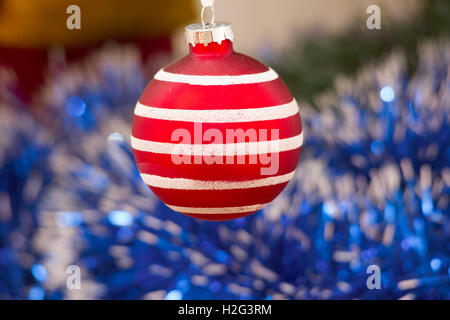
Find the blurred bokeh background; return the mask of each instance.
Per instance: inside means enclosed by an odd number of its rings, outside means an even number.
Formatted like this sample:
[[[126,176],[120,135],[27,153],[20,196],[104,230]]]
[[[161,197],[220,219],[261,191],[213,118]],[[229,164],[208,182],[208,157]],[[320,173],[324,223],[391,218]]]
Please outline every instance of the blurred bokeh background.
[[[129,140],[134,105],[155,71],[187,52],[182,33],[185,25],[199,20],[200,1],[112,0],[0,0],[0,299],[450,299],[450,225],[449,221],[450,167],[450,2],[445,0],[343,0],[337,1],[313,0],[216,0],[217,19],[233,22],[236,49],[264,61],[278,71],[300,103],[306,141],[295,177],[280,197],[260,213],[225,223],[198,221],[178,214],[165,207],[142,182],[132,156]],[[66,7],[77,3],[81,9],[81,30],[66,29]],[[366,8],[373,3],[381,7],[381,30],[368,30]],[[374,264],[381,268],[381,290],[368,290],[366,268]],[[81,290],[67,288],[67,268],[73,264],[81,268]]]

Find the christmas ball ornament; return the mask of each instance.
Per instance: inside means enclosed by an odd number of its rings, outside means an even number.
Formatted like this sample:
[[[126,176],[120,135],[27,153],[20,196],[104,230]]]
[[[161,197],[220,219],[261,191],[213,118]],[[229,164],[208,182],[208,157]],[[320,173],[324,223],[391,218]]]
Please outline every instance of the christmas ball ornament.
[[[272,69],[252,58],[233,51],[234,37],[230,23],[214,22],[214,17],[211,22],[186,26],[186,38],[190,51],[188,55],[160,70],[146,88],[136,106],[131,139],[135,159],[144,181],[159,198],[173,210],[196,218],[210,220],[225,220],[237,218],[259,211],[278,196],[294,174],[303,142],[302,127],[297,103],[284,83]]]

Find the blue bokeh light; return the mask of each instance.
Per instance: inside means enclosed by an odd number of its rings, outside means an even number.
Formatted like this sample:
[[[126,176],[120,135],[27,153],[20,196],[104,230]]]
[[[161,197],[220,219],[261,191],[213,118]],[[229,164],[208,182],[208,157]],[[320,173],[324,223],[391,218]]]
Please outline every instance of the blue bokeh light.
[[[118,239],[122,242],[124,243],[132,240],[134,233],[133,235],[133,231],[129,228],[127,227],[122,227],[118,230],[117,235]]]
[[[130,226],[133,222],[133,218],[131,214],[125,211],[119,210],[114,210],[109,213],[108,217],[108,221],[112,224],[119,227],[125,227]]]
[[[383,153],[384,149],[384,146],[382,142],[377,140],[376,140],[371,143],[371,151],[375,154],[379,155]]]
[[[110,134],[107,139],[109,143],[110,142],[116,142],[120,143],[124,142],[124,138],[121,134],[117,132],[114,132]]]
[[[29,291],[28,295],[28,299],[31,300],[43,300],[45,296],[45,293],[43,289],[39,287],[32,287]]]
[[[395,93],[392,87],[388,86],[384,86],[380,91],[380,98],[385,102],[392,102],[395,98]]]
[[[329,202],[325,202],[323,205],[323,212],[328,216],[332,218],[334,217],[335,209],[334,205],[333,204]]]
[[[181,291],[177,290],[173,290],[169,292],[168,292],[165,298],[165,300],[181,300],[183,296]]]
[[[442,261],[441,260],[437,258],[433,258],[430,262],[430,264],[431,268],[435,271],[437,271],[441,268],[442,264]]]
[[[46,269],[43,265],[39,264],[36,264],[31,267],[31,271],[34,277],[37,281],[41,282],[45,281],[48,275],[48,273]]]
[[[66,112],[71,116],[76,118],[80,117],[85,113],[86,109],[86,103],[82,98],[75,96],[68,99],[66,105]]]

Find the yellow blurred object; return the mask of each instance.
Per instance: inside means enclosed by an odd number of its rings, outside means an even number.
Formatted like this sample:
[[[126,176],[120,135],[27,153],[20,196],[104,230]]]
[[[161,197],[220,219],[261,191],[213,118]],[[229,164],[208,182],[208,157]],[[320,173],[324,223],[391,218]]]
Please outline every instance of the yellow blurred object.
[[[53,45],[73,46],[82,45],[87,45],[107,39],[168,36],[178,25],[191,21],[195,16],[194,6],[191,0],[76,0],[0,0],[0,46],[11,47],[47,47]],[[66,13],[66,8],[71,5],[78,5],[81,10],[81,30],[69,30],[66,26],[66,20],[71,15]]]

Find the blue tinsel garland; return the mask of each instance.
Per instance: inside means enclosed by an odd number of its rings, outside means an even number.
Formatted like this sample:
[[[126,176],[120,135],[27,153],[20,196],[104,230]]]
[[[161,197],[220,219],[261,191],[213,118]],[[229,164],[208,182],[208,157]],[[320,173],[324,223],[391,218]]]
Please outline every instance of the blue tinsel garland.
[[[226,223],[198,221],[173,212],[156,199],[141,180],[128,144],[133,104],[144,85],[136,56],[125,49],[106,50],[83,68],[78,67],[50,81],[46,89],[46,102],[52,112],[44,129],[54,135],[58,143],[43,154],[31,155],[19,148],[1,148],[2,195],[7,194],[11,203],[21,204],[8,216],[2,204],[0,215],[10,217],[2,221],[0,264],[8,265],[11,272],[28,275],[24,281],[12,281],[0,276],[0,294],[5,297],[38,299],[47,298],[249,299],[406,298],[450,298],[449,283],[450,226],[449,221],[450,167],[449,129],[450,105],[450,46],[447,41],[424,43],[420,51],[420,62],[414,78],[408,78],[403,57],[397,52],[380,65],[367,67],[354,80],[338,78],[335,91],[319,98],[320,112],[302,105],[305,133],[305,145],[295,178],[281,196],[261,213]],[[29,202],[2,181],[27,182],[31,177],[16,178],[14,168],[25,160],[38,168],[41,175],[54,177],[43,189],[44,196]],[[24,147],[36,144],[33,134],[16,143],[24,130],[44,130],[30,121],[17,128],[5,125],[2,143]],[[16,222],[11,217],[29,215],[36,221],[27,231],[25,258],[12,244],[16,241],[9,230],[22,230],[23,221]],[[82,290],[69,290],[66,286],[66,267],[77,264],[82,270]],[[381,290],[367,289],[367,267],[374,264],[381,268]]]

